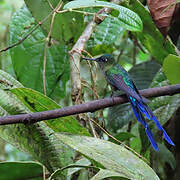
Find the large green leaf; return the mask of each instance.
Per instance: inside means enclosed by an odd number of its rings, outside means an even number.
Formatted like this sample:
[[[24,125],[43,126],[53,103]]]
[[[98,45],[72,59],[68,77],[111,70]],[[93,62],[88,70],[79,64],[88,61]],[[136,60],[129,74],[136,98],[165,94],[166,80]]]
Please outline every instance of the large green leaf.
[[[59,109],[62,107],[49,98],[38,92],[34,90],[25,88],[16,88],[11,90],[11,92],[15,94],[24,104],[27,107],[33,112],[47,111],[48,110]],[[53,131],[58,132],[67,132],[75,134],[78,134],[89,135],[89,134],[86,129],[82,127],[76,119],[71,116],[66,116],[68,117],[57,118],[59,119],[54,119],[46,121],[45,122]]]
[[[46,37],[42,31],[40,27],[30,35],[30,37],[17,46],[11,49],[10,52],[13,65],[17,78],[21,83],[27,87],[35,89],[43,93],[43,69],[44,55],[45,41]],[[54,96],[55,93],[57,97],[64,97],[65,91],[65,87],[66,83],[69,78],[69,67],[67,53],[67,47],[62,43],[57,45],[56,43],[52,42],[52,44],[50,47],[46,47],[47,52],[46,75],[46,88],[48,96]],[[10,26],[10,42],[11,44],[16,42],[29,32],[35,21],[26,7],[24,7],[13,15],[12,20]]]
[[[131,77],[134,81],[138,89],[145,89],[149,87],[154,77],[158,71],[160,67],[161,66],[154,61],[148,61],[134,66],[129,72],[129,73]],[[129,103],[125,103],[127,104],[123,104],[119,105],[109,108],[108,117],[108,127],[114,131],[116,131],[121,128],[132,120],[134,117],[132,109]]]
[[[51,36],[62,43],[70,43],[75,42],[82,32],[84,28],[83,15],[78,13],[71,12],[67,12],[65,13],[57,13],[54,20],[53,25]],[[28,8],[37,22],[41,21],[53,11],[53,10],[49,4],[50,3],[54,9],[59,3],[60,5],[61,0],[43,0],[45,1],[39,0],[25,0],[25,2]],[[47,31],[45,32],[49,32],[52,16],[50,16],[46,22],[42,24],[42,27]],[[65,2],[69,2],[66,0],[62,1]]]
[[[135,12],[139,15],[143,22],[143,30],[144,31],[135,33],[138,38],[141,42],[151,54],[161,65],[165,57],[169,54],[176,54],[175,47],[169,40],[165,39],[164,38],[163,36],[156,27],[149,12],[148,11],[138,0],[130,0],[128,5],[127,3],[126,6],[127,7],[131,9],[131,10]]]
[[[0,162],[0,173],[1,171],[0,178],[3,180],[16,180],[25,179],[29,179],[29,178],[33,180],[42,180],[43,174],[43,167],[40,163],[34,162]]]
[[[72,162],[72,158],[74,154],[74,151],[57,140],[54,135],[54,131],[47,126],[44,122],[40,122],[35,124],[29,125],[20,124],[12,125],[0,126],[0,136],[8,142],[16,147],[22,151],[24,151],[31,155],[35,159],[42,163],[50,171],[48,172],[52,172],[57,169],[67,165]],[[17,81],[12,77],[5,72],[0,70],[0,83],[1,81],[0,92],[1,97],[0,100],[0,114],[1,116],[17,114],[21,114],[33,112],[29,108],[29,107],[24,105],[16,96],[9,91],[14,88],[22,88],[23,86]],[[66,178],[62,176],[61,179]],[[66,175],[66,172],[63,173]]]
[[[126,8],[113,3],[106,2],[102,1],[90,0],[75,0],[77,1],[72,1],[68,3],[64,6],[64,9],[75,9],[79,8],[94,7],[106,7],[114,9],[119,11],[119,13],[118,17],[114,17],[117,18],[119,20],[119,24],[124,28],[131,31],[142,31],[142,22],[138,15],[132,11]]]
[[[170,54],[171,55],[169,55],[164,59],[163,68],[165,74],[172,84],[177,84],[179,83],[180,85],[180,57]]]
[[[126,149],[122,146],[103,140],[95,138],[90,137],[73,135],[57,134],[57,138],[77,151],[94,160],[102,165],[105,169],[109,170],[113,172],[120,177],[125,177],[129,179],[136,180],[143,179],[154,180],[159,179],[157,175],[154,172],[144,161],[140,159],[131,152]]]

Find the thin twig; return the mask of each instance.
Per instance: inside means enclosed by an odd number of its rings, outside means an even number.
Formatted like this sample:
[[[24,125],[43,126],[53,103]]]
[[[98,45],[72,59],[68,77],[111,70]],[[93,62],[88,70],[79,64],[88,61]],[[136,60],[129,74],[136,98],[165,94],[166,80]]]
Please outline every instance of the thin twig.
[[[92,123],[93,121],[90,117],[89,113],[88,115],[87,113],[88,119],[88,120],[92,133],[95,138],[97,138],[96,132]]]
[[[47,1],[48,3],[50,8],[53,10],[54,10],[54,8],[50,1],[48,0]]]
[[[96,94],[96,97],[99,98],[99,96],[95,90],[91,88],[89,83],[87,81],[83,80],[81,80],[82,87],[88,88],[89,90],[93,91],[94,94]],[[86,86],[86,84],[87,84],[87,85]]]
[[[44,47],[44,51],[43,64],[43,91],[46,96],[46,74],[45,76],[46,72],[46,68],[47,54],[47,49],[46,45],[47,45],[45,42]]]
[[[52,30],[54,22],[55,17],[57,13],[56,11],[57,11],[61,8],[62,4],[61,0],[53,11],[53,13],[51,21],[50,27],[47,38],[46,37],[46,42],[44,47],[44,51],[43,66],[43,89],[45,96],[46,94],[46,71],[47,55],[47,48],[51,43],[50,44]]]

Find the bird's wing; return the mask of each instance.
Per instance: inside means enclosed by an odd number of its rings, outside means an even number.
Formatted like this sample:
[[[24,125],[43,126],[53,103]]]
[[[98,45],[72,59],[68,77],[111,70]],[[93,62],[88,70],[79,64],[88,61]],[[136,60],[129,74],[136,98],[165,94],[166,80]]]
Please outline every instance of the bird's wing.
[[[121,75],[117,74],[115,74],[107,76],[107,79],[110,84],[119,90],[120,90],[124,91],[127,95],[131,96],[140,101],[142,101],[142,99],[140,95],[134,90],[127,85],[124,81]]]
[[[141,96],[143,103],[148,103],[150,101],[148,99],[140,95],[140,94],[136,86],[132,80],[131,81],[131,82],[135,90],[139,96]]]

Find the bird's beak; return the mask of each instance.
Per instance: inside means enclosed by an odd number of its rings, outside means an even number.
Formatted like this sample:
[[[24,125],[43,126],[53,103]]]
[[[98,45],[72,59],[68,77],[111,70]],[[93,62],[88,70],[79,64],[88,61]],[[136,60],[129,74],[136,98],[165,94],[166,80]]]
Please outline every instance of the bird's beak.
[[[98,58],[87,58],[83,57],[82,59],[86,60],[97,61]]]

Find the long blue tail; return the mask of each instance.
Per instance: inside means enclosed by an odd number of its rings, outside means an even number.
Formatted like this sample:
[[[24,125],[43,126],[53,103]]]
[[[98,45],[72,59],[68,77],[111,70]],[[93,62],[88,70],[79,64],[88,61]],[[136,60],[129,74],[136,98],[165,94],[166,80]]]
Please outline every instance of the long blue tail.
[[[141,102],[140,102],[134,98],[130,96],[128,96],[129,100],[131,104],[135,115],[138,121],[142,124],[145,129],[145,131],[153,147],[157,152],[158,150],[158,146],[154,139],[153,135],[150,129],[149,128],[147,123],[143,115],[144,114],[146,118],[150,120],[152,119],[155,123],[159,130],[161,130],[166,141],[170,144],[174,146],[174,144],[170,138],[167,134],[163,127],[161,126],[159,122],[150,109],[145,103]]]

